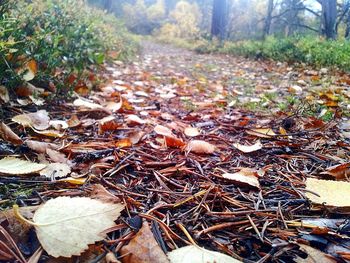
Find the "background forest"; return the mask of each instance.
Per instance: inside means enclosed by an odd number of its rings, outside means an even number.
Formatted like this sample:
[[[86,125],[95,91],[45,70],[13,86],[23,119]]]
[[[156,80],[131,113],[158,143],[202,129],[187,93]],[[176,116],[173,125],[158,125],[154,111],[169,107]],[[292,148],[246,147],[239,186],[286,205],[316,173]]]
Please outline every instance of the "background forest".
[[[153,35],[164,41],[183,45],[201,52],[222,52],[253,57],[262,57],[293,62],[297,61],[309,63],[318,66],[337,66],[348,71],[350,67],[348,62],[350,58],[349,46],[346,41],[349,37],[350,31],[350,1],[346,0],[246,0],[194,0],[190,1],[162,0],[127,0],[123,1],[103,0],[90,2],[123,18],[128,29],[136,34]],[[211,41],[212,37],[221,41],[219,43]]]

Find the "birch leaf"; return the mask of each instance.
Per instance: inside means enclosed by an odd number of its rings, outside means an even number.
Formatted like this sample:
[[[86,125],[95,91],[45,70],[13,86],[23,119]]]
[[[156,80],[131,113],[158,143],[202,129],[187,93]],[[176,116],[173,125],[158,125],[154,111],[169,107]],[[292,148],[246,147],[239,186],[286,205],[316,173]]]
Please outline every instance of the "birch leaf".
[[[42,170],[46,167],[46,164],[42,164],[34,163],[27,161],[11,157],[6,157],[0,160],[0,172],[1,174],[14,175],[24,175],[34,173],[36,173]]]
[[[106,235],[102,232],[115,225],[114,221],[119,217],[124,207],[122,204],[116,204],[104,203],[98,200],[91,199],[86,197],[78,197],[74,198],[66,197],[59,197],[54,199],[49,200],[36,211],[33,218],[34,223],[29,222],[34,225],[39,241],[46,252],[53,257],[66,257],[77,256],[87,249],[89,244],[93,244],[97,241],[103,240]]]
[[[320,180],[312,178],[308,178],[306,181],[306,191],[307,189],[306,195],[313,203],[318,204],[325,204],[326,206],[341,207],[346,208],[350,207],[350,200],[348,196],[350,192],[350,182],[335,181],[325,180]]]
[[[168,253],[168,257],[171,263],[227,263],[239,263],[242,262],[231,257],[221,253],[208,250],[201,248],[197,246],[190,245],[190,246],[183,247],[172,251]]]

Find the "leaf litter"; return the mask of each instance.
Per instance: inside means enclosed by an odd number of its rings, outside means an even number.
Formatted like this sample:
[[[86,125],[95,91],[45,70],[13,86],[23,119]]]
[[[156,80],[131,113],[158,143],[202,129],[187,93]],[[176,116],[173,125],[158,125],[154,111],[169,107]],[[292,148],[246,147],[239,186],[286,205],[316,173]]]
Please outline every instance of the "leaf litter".
[[[96,255],[93,262],[134,262],[158,262],[193,262],[198,257],[199,262],[241,262],[245,260],[264,262],[283,262],[344,261],[350,258],[349,194],[349,157],[350,145],[346,115],[339,115],[349,101],[348,86],[337,80],[345,77],[336,73],[322,74],[318,81],[333,82],[327,90],[313,80],[308,69],[281,64],[215,55],[200,55],[170,47],[146,42],[144,52],[139,62],[111,64],[103,76],[106,81],[88,96],[71,98],[71,102],[54,101],[48,105],[36,104],[30,99],[5,104],[2,108],[0,151],[2,157],[0,161],[0,203],[4,211],[0,216],[5,245],[0,245],[1,257],[10,262],[74,256],[83,258],[85,254]],[[10,212],[14,203],[20,204],[19,213],[29,220],[27,227]],[[293,107],[296,100],[318,104],[320,110],[311,116],[306,104]],[[341,127],[333,120],[326,120],[330,115],[340,120]],[[29,237],[39,239],[40,244],[28,242]],[[34,212],[34,217],[25,212],[24,207]],[[24,253],[19,247],[31,248]],[[2,101],[8,101],[3,91]],[[28,230],[31,224],[36,232]],[[290,105],[283,105],[288,98]]]

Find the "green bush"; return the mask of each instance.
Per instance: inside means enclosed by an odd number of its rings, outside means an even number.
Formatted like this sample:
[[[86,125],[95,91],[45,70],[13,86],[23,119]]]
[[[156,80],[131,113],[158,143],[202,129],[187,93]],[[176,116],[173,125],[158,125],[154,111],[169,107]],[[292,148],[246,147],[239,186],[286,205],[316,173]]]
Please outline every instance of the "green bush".
[[[136,51],[137,46],[124,27],[116,18],[101,11],[88,7],[83,0],[12,0],[0,18],[0,35],[1,39],[0,50],[1,59],[0,64],[0,84],[11,88],[19,86],[23,81],[23,77],[28,69],[28,63],[34,64],[38,71],[35,77],[31,82],[35,85],[46,87],[50,82],[55,83],[58,87],[83,81],[89,77],[95,68],[110,58],[117,59],[125,59]],[[72,80],[67,84],[68,77]]]
[[[219,49],[219,52],[254,58],[262,58],[290,62],[303,62],[318,67],[336,67],[342,70],[350,71],[350,42],[345,40],[329,41],[323,39],[308,37],[310,38],[288,38],[278,39],[271,37],[263,41],[252,41],[230,42],[226,42],[223,47]]]

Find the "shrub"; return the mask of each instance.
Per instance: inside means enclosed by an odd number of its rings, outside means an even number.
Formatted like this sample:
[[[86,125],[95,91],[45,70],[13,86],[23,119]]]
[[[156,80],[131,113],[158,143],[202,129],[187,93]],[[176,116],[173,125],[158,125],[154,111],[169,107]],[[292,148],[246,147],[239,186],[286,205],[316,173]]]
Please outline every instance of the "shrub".
[[[8,7],[5,13],[0,17],[1,39],[5,44],[0,54],[3,58],[0,62],[1,69],[7,69],[0,73],[1,84],[12,88],[21,85],[24,76],[30,71],[36,76],[31,82],[36,85],[46,87],[51,83],[61,86],[74,85],[78,82],[82,82],[89,77],[92,69],[111,57],[123,59],[135,51],[136,46],[124,27],[117,19],[98,10],[90,8],[81,0],[34,0],[30,1],[22,0],[13,0]],[[26,76],[25,80],[30,81],[32,77]]]

